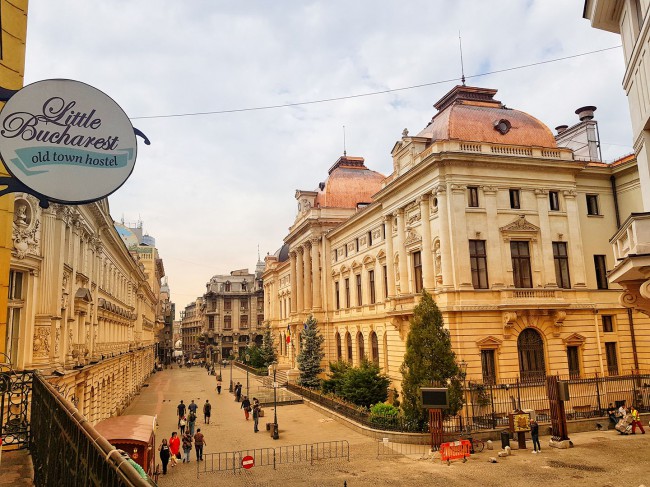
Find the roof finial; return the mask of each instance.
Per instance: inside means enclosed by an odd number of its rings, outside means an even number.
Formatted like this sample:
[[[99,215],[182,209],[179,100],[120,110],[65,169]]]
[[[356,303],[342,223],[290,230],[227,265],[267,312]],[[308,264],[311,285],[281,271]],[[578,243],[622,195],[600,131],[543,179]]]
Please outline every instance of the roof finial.
[[[466,85],[465,81],[464,68],[463,57],[462,46],[462,42],[460,30],[459,31],[459,45],[460,51],[461,71],[461,77],[462,85],[464,86]]]
[[[345,125],[343,125],[343,146],[344,150],[343,155],[345,156],[347,155],[346,148],[346,138],[345,129]]]
[[[261,260],[260,255],[260,249],[259,242],[257,246],[258,254],[258,262],[262,261]]]

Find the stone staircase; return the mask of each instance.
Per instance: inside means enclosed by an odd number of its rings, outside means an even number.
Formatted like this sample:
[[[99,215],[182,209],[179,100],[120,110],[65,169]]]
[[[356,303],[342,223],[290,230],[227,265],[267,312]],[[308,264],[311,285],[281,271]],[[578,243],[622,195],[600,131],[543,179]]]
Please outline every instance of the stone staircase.
[[[287,374],[287,370],[276,370],[276,379],[279,387],[283,387],[288,383]],[[272,375],[259,377],[257,379],[263,386],[268,388],[272,388],[273,384],[273,376]]]

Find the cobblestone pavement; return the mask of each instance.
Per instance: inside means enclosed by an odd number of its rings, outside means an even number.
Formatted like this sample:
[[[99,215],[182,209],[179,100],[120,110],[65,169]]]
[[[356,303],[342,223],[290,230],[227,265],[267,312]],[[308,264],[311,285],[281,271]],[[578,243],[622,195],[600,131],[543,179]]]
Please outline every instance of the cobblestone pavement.
[[[21,486],[29,486],[33,485],[33,467],[29,450],[24,449],[22,450],[6,451],[2,452],[0,467],[0,486],[16,487]]]
[[[211,424],[205,425],[201,413],[197,423],[206,437],[205,455],[212,453],[340,440],[348,440],[350,447],[350,461],[337,459],[311,465],[306,462],[279,466],[274,470],[272,466],[258,466],[235,473],[202,473],[197,477],[197,464],[194,453],[191,463],[169,468],[168,475],[160,477],[158,485],[179,487],[200,485],[257,486],[343,486],[345,481],[349,487],[395,485],[443,485],[451,487],[484,486],[548,486],[629,487],[650,486],[650,435],[622,436],[613,431],[581,433],[572,435],[575,447],[566,451],[545,447],[541,454],[532,454],[529,450],[513,451],[513,455],[494,464],[488,463],[488,458],[497,453],[485,451],[475,455],[466,463],[454,462],[449,466],[437,460],[422,459],[420,455],[400,455],[378,458],[376,441],[324,416],[303,404],[278,407],[279,440],[272,440],[263,423],[273,421],[273,408],[265,407],[265,417],[260,419],[261,431],[254,434],[252,420],[246,421],[240,406],[228,391],[230,368],[224,369],[222,394],[217,396],[215,376],[208,376],[204,368],[176,368],[155,374],[125,414],[158,414],[157,441],[177,430],[176,407],[182,398],[187,405],[193,399],[199,406],[199,414],[206,398],[213,404]],[[234,380],[242,382],[246,391],[246,373],[234,368]],[[254,396],[259,384],[250,376],[250,395]],[[548,444],[548,437],[542,437],[542,445]]]

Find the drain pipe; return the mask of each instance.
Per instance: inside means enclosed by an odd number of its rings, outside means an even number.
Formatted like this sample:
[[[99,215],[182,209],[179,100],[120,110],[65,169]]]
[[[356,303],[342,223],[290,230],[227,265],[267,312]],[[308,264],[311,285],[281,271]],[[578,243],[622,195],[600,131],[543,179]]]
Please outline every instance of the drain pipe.
[[[631,308],[627,308],[628,319],[630,328],[631,341],[632,347],[633,358],[635,370],[638,371],[639,369],[639,364],[637,350],[634,326],[633,312]]]
[[[617,191],[616,184],[616,179],[614,175],[610,175],[610,182],[612,190],[615,210],[615,216],[616,220],[617,230],[620,229],[621,225],[619,208]]]

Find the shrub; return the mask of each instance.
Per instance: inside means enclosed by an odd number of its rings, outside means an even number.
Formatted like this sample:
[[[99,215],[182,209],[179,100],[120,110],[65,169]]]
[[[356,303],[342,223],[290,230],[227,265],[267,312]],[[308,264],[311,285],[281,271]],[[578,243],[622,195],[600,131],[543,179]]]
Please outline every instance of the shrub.
[[[393,429],[398,425],[399,417],[399,409],[393,405],[381,402],[373,405],[370,409],[370,415],[369,419],[372,426],[381,429]]]
[[[359,368],[352,367],[347,370],[341,382],[341,390],[337,391],[344,399],[357,405],[368,408],[373,404],[386,401],[388,394],[388,387],[390,383],[390,379],[381,372],[378,365],[364,358]]]

